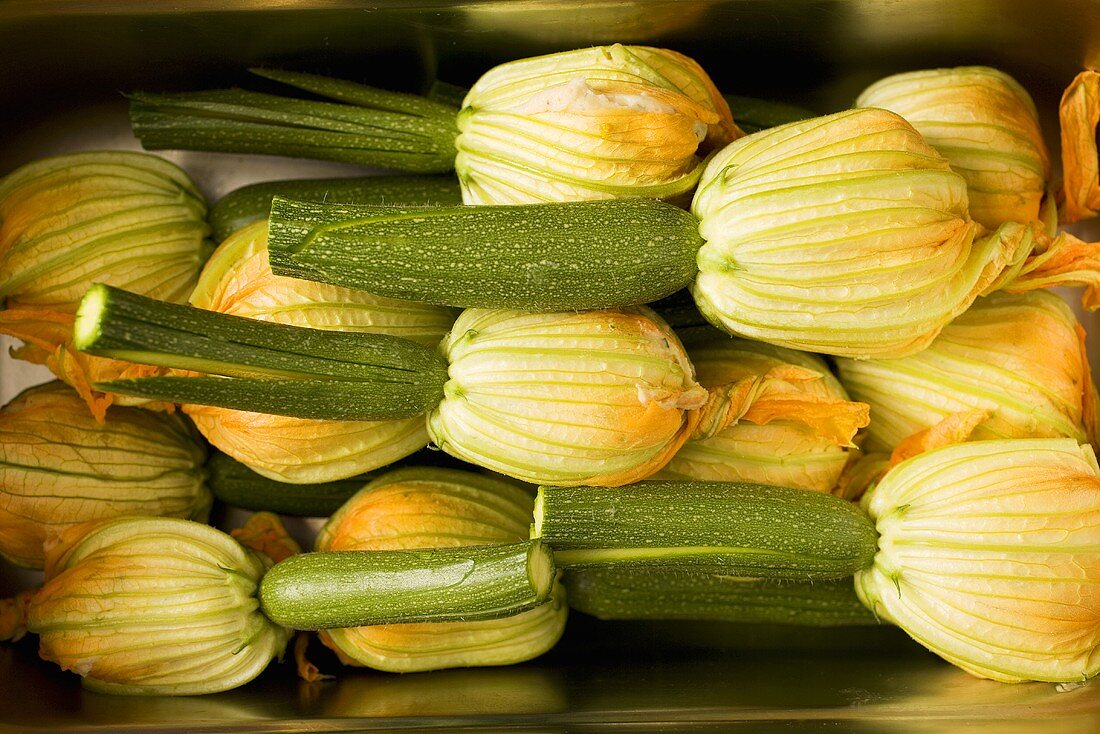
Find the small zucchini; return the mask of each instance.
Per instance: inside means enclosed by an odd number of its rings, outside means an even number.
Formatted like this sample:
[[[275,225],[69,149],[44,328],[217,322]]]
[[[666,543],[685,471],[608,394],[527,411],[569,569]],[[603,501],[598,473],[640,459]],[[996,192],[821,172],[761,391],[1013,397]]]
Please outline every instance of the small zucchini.
[[[295,556],[278,563],[267,572],[260,586],[260,600],[266,616],[281,625],[302,631],[397,623],[473,621],[511,616],[548,601],[555,575],[554,557],[549,547],[535,540],[522,543],[423,550],[351,551],[319,552]]]

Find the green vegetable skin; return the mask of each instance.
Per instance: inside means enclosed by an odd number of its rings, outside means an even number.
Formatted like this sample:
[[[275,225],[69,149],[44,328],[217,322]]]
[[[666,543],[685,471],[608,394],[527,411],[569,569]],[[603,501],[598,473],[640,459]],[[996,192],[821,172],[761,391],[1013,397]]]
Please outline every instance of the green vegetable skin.
[[[296,629],[325,629],[396,623],[472,621],[510,616],[548,601],[555,574],[554,557],[549,547],[535,540],[516,544],[401,551],[344,551],[311,553],[292,557],[269,569],[262,582],[259,595],[265,614],[278,624]]]
[[[257,511],[265,510],[285,515],[308,517],[327,517],[337,510],[347,500],[374,478],[374,474],[366,474],[344,480],[306,484],[293,484],[266,478],[225,454],[216,453],[206,462],[207,483],[216,498],[228,504],[245,509]]]
[[[236,189],[222,198],[211,208],[209,218],[215,240],[220,242],[242,227],[268,217],[273,197],[277,195],[288,198],[331,203],[398,206],[457,206],[463,204],[458,179],[448,176],[369,176],[367,177],[286,180],[259,183]]]
[[[655,301],[688,285],[696,273],[696,256],[703,243],[694,217],[678,207],[651,200],[578,202],[523,206],[494,206],[405,209],[390,207],[364,207],[297,202],[277,197],[272,202],[269,236],[270,261],[275,274],[326,282],[389,297],[463,307],[508,308],[537,311],[580,310],[629,306]]]
[[[554,547],[558,565],[567,569],[590,567],[655,568],[736,576],[781,579],[817,579],[844,578],[870,566],[877,550],[877,534],[871,519],[854,504],[829,495],[807,490],[743,483],[684,481],[648,481],[616,488],[594,487],[540,487],[536,502],[533,535]]]
[[[851,579],[829,580],[810,582],[778,581],[707,574],[665,572],[655,569],[590,568],[570,570],[564,578],[570,606],[582,612],[607,620],[636,619],[664,619],[713,620],[749,623],[775,623],[811,626],[873,625],[879,621],[858,599]]]

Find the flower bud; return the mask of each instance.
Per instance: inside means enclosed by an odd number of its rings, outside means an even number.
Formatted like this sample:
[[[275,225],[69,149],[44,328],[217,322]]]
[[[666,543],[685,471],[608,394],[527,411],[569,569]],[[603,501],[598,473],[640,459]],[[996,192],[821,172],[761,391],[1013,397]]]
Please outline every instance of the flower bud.
[[[946,327],[925,351],[898,359],[836,360],[841,379],[854,398],[871,404],[872,419],[864,447],[874,451],[892,451],[910,436],[932,428],[960,414],[982,411],[971,437],[976,439],[1069,437],[1083,443],[1096,437],[1096,392],[1092,382],[1084,341],[1084,332],[1070,308],[1058,297],[1042,290],[1016,295],[997,293],[977,300],[971,308]]]
[[[184,172],[173,164],[146,153],[109,151],[71,154],[39,160],[19,168],[0,181],[0,313],[0,331],[26,343],[16,356],[47,365],[55,374],[79,390],[99,417],[114,398],[91,390],[93,381],[138,376],[132,364],[77,354],[71,346],[72,319],[78,302],[92,283],[102,282],[155,298],[178,303],[184,302],[208,253],[205,199]]]
[[[274,275],[268,263],[266,222],[261,222],[244,228],[227,239],[210,259],[191,298],[191,304],[209,310],[266,321],[331,330],[389,334],[432,345],[437,344],[454,320],[454,312],[447,308],[383,298],[357,290]],[[219,449],[268,478],[295,483],[322,482],[346,478],[387,465],[428,445],[428,438],[423,417],[386,421],[327,421],[294,418],[189,404],[183,408],[206,438]]]
[[[105,693],[156,695],[193,695],[228,690],[254,679],[274,657],[281,655],[291,633],[265,619],[256,596],[258,582],[271,562],[244,548],[227,535],[209,526],[178,519],[127,517],[70,528],[49,551],[46,583],[31,601],[27,629],[40,635],[40,656],[82,676],[86,688]]]
[[[1031,680],[1055,682],[1082,681],[1100,672],[1100,472],[1092,449],[1069,439],[1021,439],[964,443],[923,453],[891,469],[863,499],[863,505],[875,521],[881,538],[873,566],[856,574],[856,590],[866,605],[879,616],[897,624],[925,647],[976,676],[1007,682]]]
[[[703,154],[740,136],[727,105],[705,72],[691,58],[663,49],[615,44],[525,59],[497,66],[481,77],[468,94],[458,118],[457,158],[455,164],[466,204],[513,204],[637,197],[670,198],[690,192],[698,178]]]
[[[1006,221],[1025,223],[1040,219],[1042,203],[1051,179],[1051,161],[1042,136],[1034,102],[1024,88],[1007,74],[989,67],[973,66],[916,71],[894,75],[878,81],[863,91],[856,101],[856,106],[888,109],[902,116],[934,147],[967,182],[970,216],[991,230]]]
[[[534,500],[532,493],[515,483],[461,470],[414,468],[393,471],[371,482],[333,515],[317,537],[317,551],[361,550],[403,550],[511,543],[528,539]],[[456,623],[412,623],[323,630],[319,636],[345,663],[398,672],[430,670],[442,668],[509,664],[536,657],[552,647],[563,632],[568,609],[561,586],[555,582],[551,601],[522,613],[498,619]]]
[[[0,410],[0,555],[20,565],[41,569],[44,561],[43,545],[48,536],[78,523],[138,513],[205,520],[213,500],[205,482],[205,451],[193,428],[180,416],[115,406],[108,411],[105,424],[95,420],[77,394],[58,381],[26,390]]]
[[[762,483],[803,488],[832,493],[845,467],[856,431],[868,422],[868,406],[851,401],[824,361],[815,355],[731,337],[708,327],[680,331],[700,383],[709,388],[746,380],[759,380],[761,384],[737,422],[709,438],[686,442],[656,478]]]
[[[441,346],[450,364],[444,399],[428,418],[431,441],[456,457],[529,482],[543,484],[616,486],[645,478],[662,468],[700,424],[709,393],[695,381],[693,367],[673,331],[651,310],[641,307],[632,309],[560,313],[530,313],[504,310],[470,309],[462,313]]]
[[[979,238],[980,226],[968,217],[966,184],[902,117],[881,109],[857,109],[764,130],[731,143],[708,163],[692,207],[701,222],[700,231],[706,242],[698,256],[699,273],[692,289],[700,310],[711,322],[732,333],[786,347],[854,357],[895,357],[918,352],[1008,269],[1021,268],[1035,241],[1003,231]]]

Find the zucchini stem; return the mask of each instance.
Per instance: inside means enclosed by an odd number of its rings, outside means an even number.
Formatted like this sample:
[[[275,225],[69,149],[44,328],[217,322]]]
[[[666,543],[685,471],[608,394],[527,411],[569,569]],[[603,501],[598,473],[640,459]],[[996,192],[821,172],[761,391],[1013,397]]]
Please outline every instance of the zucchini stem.
[[[311,74],[253,69],[254,74],[321,97],[327,101],[238,90],[216,90],[171,94],[130,94],[130,114],[133,130],[147,150],[177,149],[240,153],[258,153],[346,162],[416,173],[445,173],[454,169],[457,109],[447,104],[414,95],[386,91],[346,81]]]
[[[97,389],[167,401],[209,405],[298,417],[350,420],[382,420],[419,415],[430,410],[442,400],[448,365],[437,352],[413,341],[391,336],[318,330],[259,321],[158,301],[97,283],[88,291],[78,310],[74,327],[74,346],[90,354],[168,368],[200,372],[221,377],[170,376],[98,383]]]

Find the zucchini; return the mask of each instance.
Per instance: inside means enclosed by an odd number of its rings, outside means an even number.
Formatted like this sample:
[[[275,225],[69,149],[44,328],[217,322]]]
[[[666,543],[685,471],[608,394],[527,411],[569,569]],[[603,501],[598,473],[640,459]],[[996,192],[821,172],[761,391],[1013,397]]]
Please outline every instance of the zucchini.
[[[253,511],[268,511],[283,515],[307,517],[328,517],[343,505],[345,501],[375,478],[377,474],[365,474],[342,480],[308,484],[294,484],[273,480],[260,475],[224,453],[216,452],[206,462],[207,484],[216,498],[227,504]]]
[[[77,312],[73,342],[78,349],[100,356],[221,376],[217,377],[165,377],[97,383],[99,389],[136,396],[159,395],[166,401],[202,404],[281,415],[344,420],[382,420],[411,417],[426,413],[442,400],[448,365],[435,350],[410,340],[385,335],[318,330],[266,322],[156,301],[101,284],[90,288]]]
[[[781,579],[822,579],[847,577],[871,565],[877,549],[877,533],[870,517],[857,506],[827,494],[807,490],[746,483],[686,481],[648,481],[620,487],[540,487],[535,506],[533,535],[554,547],[558,565],[567,569],[590,567],[648,567],[736,576]]]
[[[696,255],[703,243],[696,218],[684,210],[655,200],[596,201],[516,206],[445,207],[418,209],[323,204],[291,201],[277,196],[272,203],[269,233],[270,260],[274,273],[369,291],[382,296],[459,307],[509,308],[536,311],[562,311],[622,307],[655,301],[688,285],[696,274]]]
[[[179,149],[237,153],[258,153],[362,164],[415,173],[445,173],[454,169],[457,108],[414,95],[389,92],[347,81],[303,73],[252,69],[253,74],[332,101],[321,101],[232,89],[170,94],[130,94],[130,118],[133,131],[147,150]]]
[[[712,620],[751,623],[773,623],[823,627],[878,624],[878,620],[858,599],[851,579],[814,581],[780,581],[706,574],[664,573],[649,569],[592,568],[569,571],[563,579],[571,607],[604,620],[648,619]]]
[[[297,199],[338,203],[401,206],[455,206],[463,204],[458,180],[452,176],[368,176],[366,177],[284,180],[258,183],[236,189],[223,197],[212,207],[208,218],[216,241],[220,242],[244,226],[268,217],[274,195]]]
[[[295,629],[310,630],[397,623],[472,621],[508,617],[548,601],[555,575],[554,558],[549,547],[535,540],[516,544],[420,550],[316,552],[291,557],[270,568],[260,586],[260,599],[265,614],[278,624]]]

